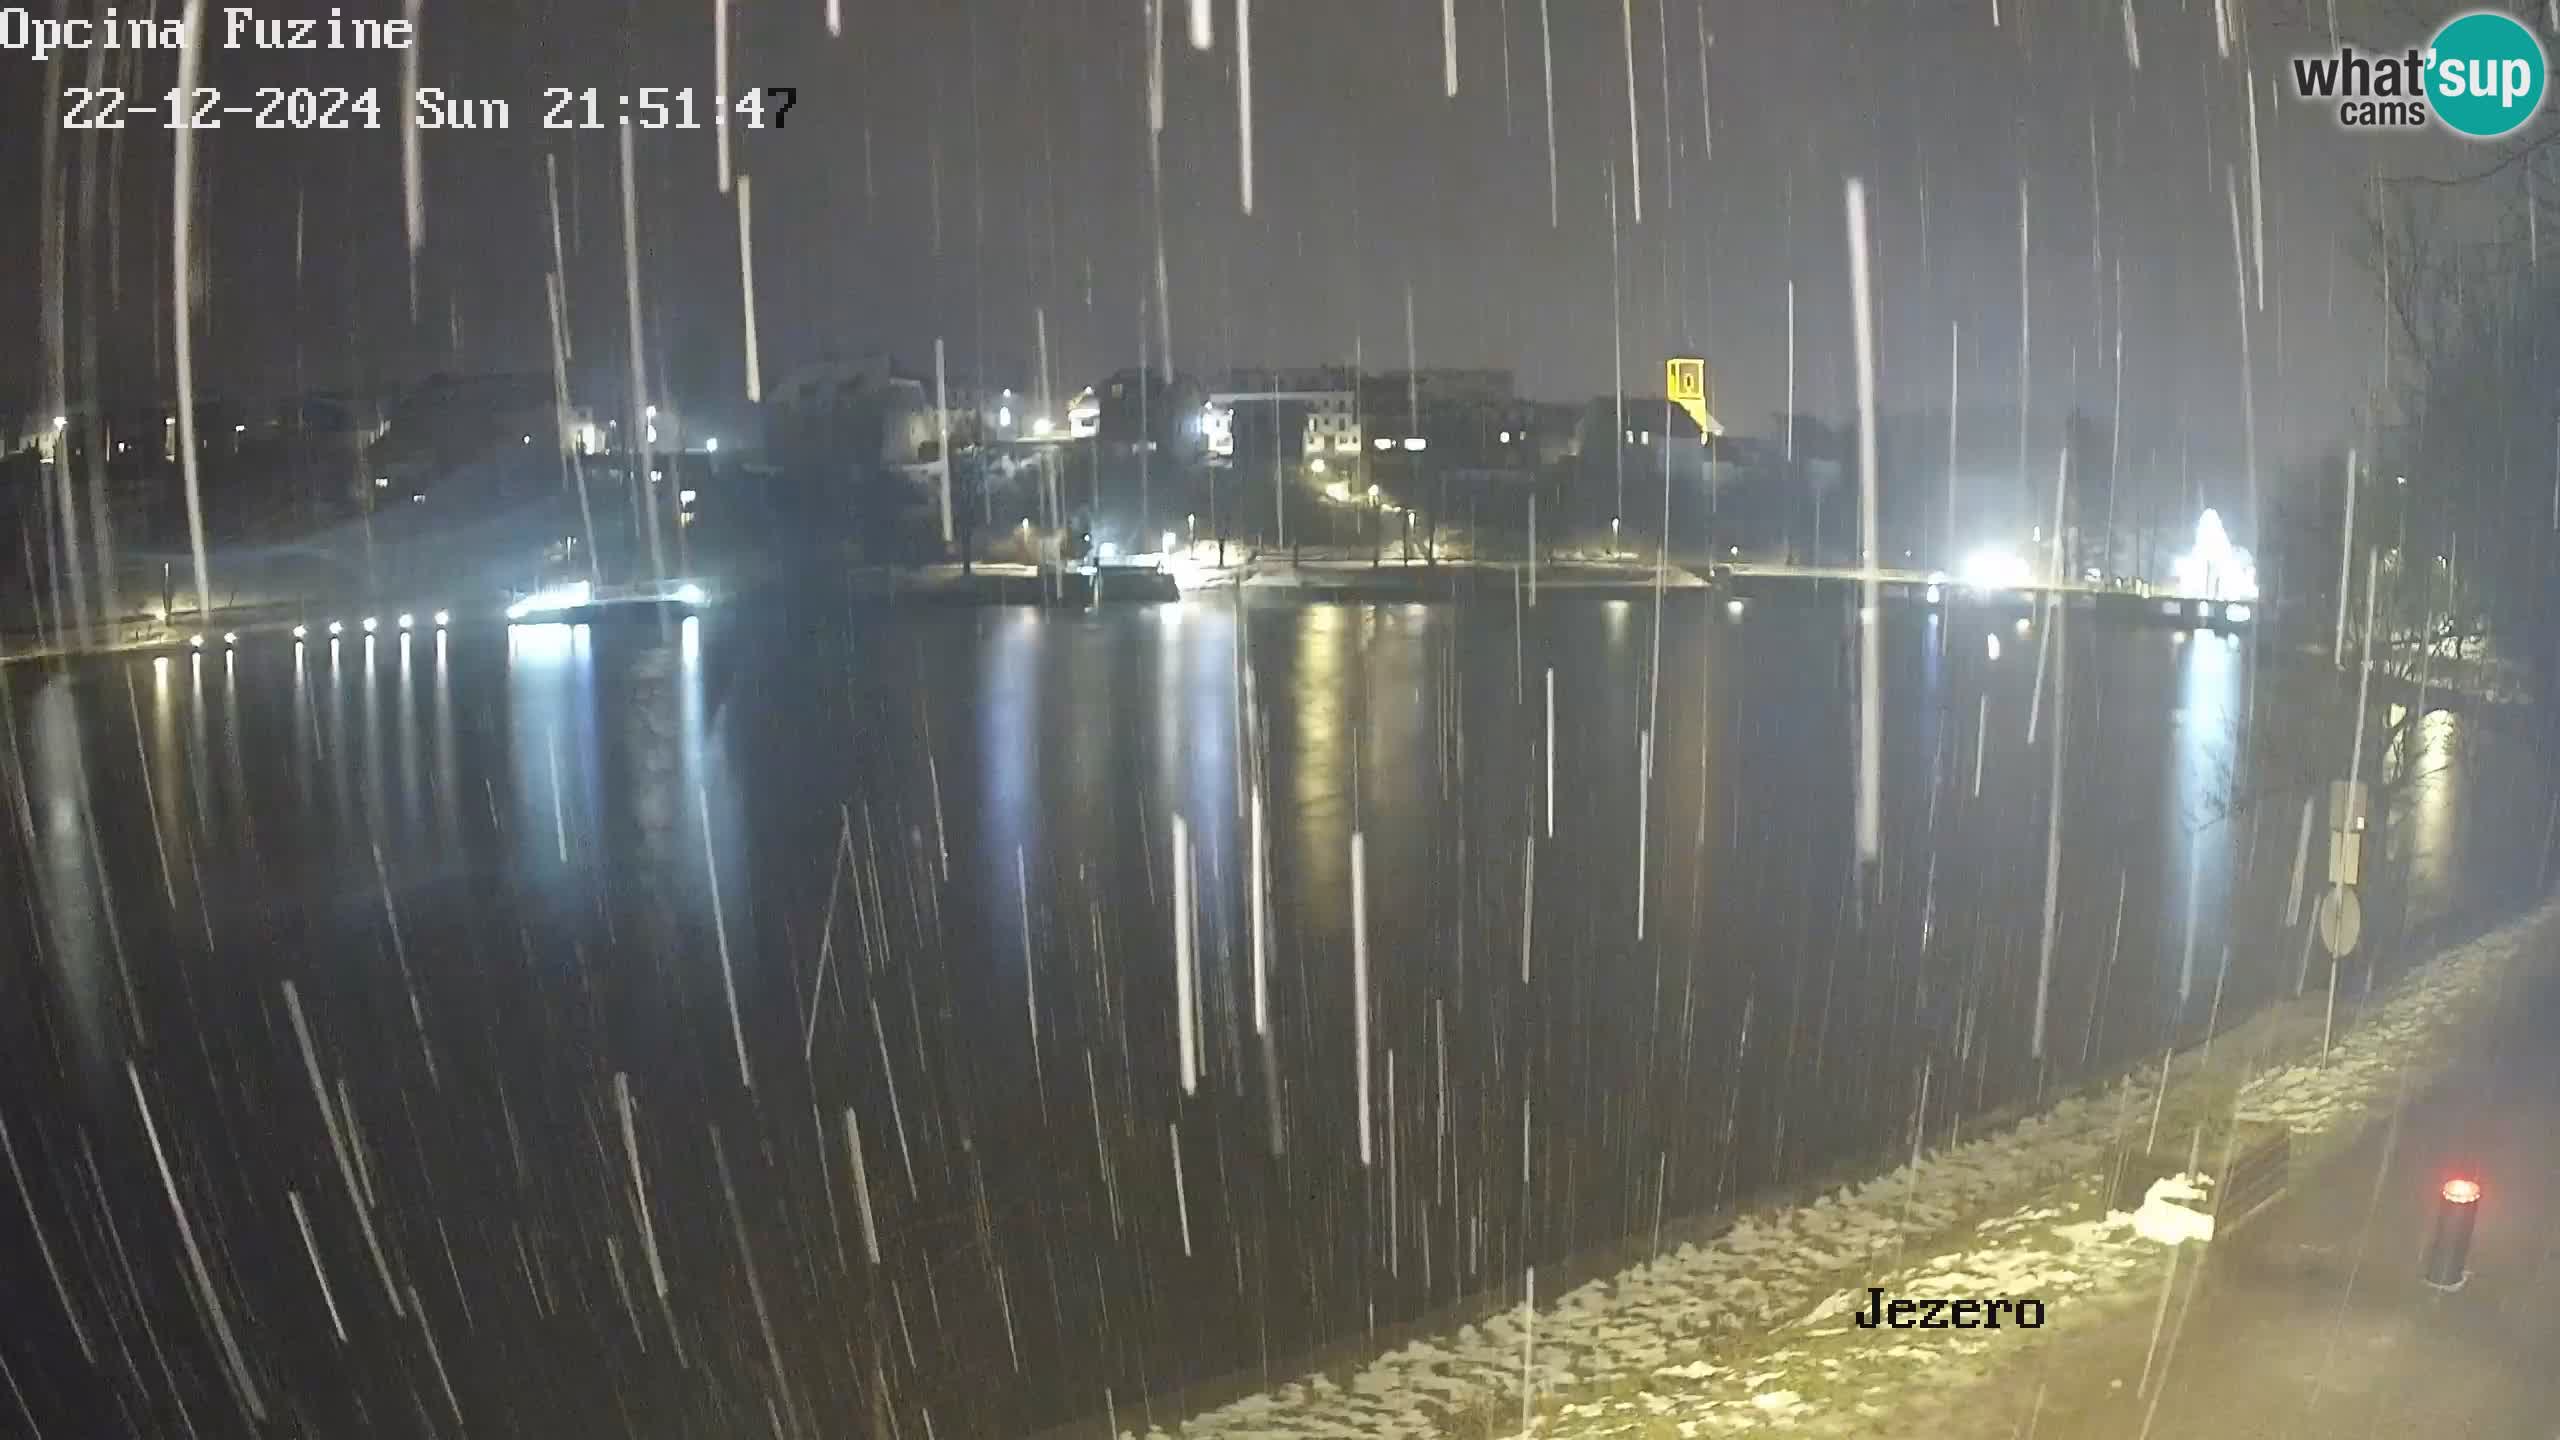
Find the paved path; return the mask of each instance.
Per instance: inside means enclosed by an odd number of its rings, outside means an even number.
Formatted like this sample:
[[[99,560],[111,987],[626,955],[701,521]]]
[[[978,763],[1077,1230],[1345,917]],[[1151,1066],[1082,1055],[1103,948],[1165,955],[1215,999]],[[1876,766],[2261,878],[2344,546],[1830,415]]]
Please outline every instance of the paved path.
[[[2199,1281],[2190,1253],[2160,1306],[2161,1283],[2147,1287],[2150,1298],[2080,1336],[2063,1338],[1990,1382],[1959,1435],[2114,1440],[2118,1437],[2560,1436],[2560,970],[2548,953],[2519,978],[2469,1055],[2335,1157],[2296,1179],[2296,1198],[2216,1248]],[[2438,1187],[2454,1174],[2477,1175],[2487,1188],[2468,1286],[2442,1295],[2419,1281],[2420,1256]]]

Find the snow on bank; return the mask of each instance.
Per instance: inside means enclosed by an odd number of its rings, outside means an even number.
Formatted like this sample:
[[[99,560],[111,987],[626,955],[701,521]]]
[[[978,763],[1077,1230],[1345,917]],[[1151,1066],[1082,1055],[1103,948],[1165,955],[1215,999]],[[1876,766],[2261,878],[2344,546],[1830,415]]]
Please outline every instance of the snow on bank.
[[[2143,1204],[2128,1217],[2112,1211],[2109,1220],[2125,1219],[2136,1234],[2159,1245],[2176,1246],[2190,1239],[2208,1243],[2213,1238],[2216,1220],[2208,1194],[2211,1176],[2184,1174],[2160,1178],[2151,1184]]]
[[[2020,1339],[2004,1330],[1866,1330],[1853,1321],[1878,1286],[1890,1297],[2038,1298],[2049,1311],[2121,1295],[2163,1265],[2164,1249],[2124,1213],[2073,1223],[2068,1215],[2095,1212],[2120,1133],[2150,1111],[2160,1073],[2152,1068],[2102,1098],[2071,1097],[2015,1126],[1793,1209],[1740,1219],[1726,1234],[1566,1293],[1531,1326],[1540,1436],[1707,1436],[1736,1433],[1867,1434],[1917,1386],[1947,1391],[1987,1373],[1992,1349]],[[1381,1356],[1342,1385],[1316,1375],[1210,1411],[1159,1437],[1321,1437],[1325,1440],[1517,1433],[1523,1373],[1523,1318],[1517,1309]],[[2554,907],[2442,955],[2368,1009],[2322,1064],[2318,1054],[2259,1076],[2241,1089],[2241,1116],[2285,1124],[2306,1138],[2345,1128],[2397,1089],[2403,1068],[2429,1069],[2449,1056],[2452,1025],[2473,1013]],[[1982,1215],[1965,1247],[1914,1258],[1904,1244],[1939,1242],[1954,1225]]]

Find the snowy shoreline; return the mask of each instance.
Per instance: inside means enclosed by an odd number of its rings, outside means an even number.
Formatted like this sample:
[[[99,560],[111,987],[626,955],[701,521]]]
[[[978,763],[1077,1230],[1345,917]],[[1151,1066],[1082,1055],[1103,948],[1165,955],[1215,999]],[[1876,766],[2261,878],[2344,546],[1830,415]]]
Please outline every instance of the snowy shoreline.
[[[2160,1064],[2138,1067],[2100,1094],[2072,1094],[2003,1128],[1802,1203],[1743,1215],[1721,1234],[1582,1285],[1526,1314],[1520,1307],[1379,1354],[1342,1383],[1323,1371],[1201,1412],[1171,1429],[1119,1430],[1126,1437],[1431,1437],[1508,1435],[1672,1437],[1778,1430],[1807,1434],[1866,1434],[1914,1388],[1949,1393],[1988,1373],[1991,1347],[2021,1343],[2006,1334],[1859,1331],[1850,1320],[1871,1285],[1898,1293],[2037,1296],[2058,1309],[2095,1311],[2163,1253],[2122,1215],[2107,1215],[2112,1173],[2125,1150],[2236,1119],[2288,1125],[2300,1157],[2348,1141],[2405,1074],[2435,1069],[2560,906],[2549,903],[2434,957],[2367,1001],[2323,1063],[2316,1000],[2277,1005],[2169,1060],[2165,1091]]]

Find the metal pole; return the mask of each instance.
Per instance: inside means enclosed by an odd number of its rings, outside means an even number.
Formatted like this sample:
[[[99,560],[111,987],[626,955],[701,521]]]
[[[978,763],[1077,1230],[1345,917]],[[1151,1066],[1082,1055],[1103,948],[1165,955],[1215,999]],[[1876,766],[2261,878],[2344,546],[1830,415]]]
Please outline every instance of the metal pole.
[[[2440,1189],[2426,1252],[2423,1278],[2431,1287],[2446,1291],[2459,1290],[2468,1280],[2467,1260],[2476,1225],[2482,1190],[2477,1182],[2461,1177],[2447,1181]]]

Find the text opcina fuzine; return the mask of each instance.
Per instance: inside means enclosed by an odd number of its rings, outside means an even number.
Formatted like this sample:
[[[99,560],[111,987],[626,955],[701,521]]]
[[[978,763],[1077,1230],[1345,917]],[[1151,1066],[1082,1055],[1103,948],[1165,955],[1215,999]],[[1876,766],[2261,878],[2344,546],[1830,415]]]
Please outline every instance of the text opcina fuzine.
[[[2037,1329],[2045,1325],[2045,1306],[2042,1300],[2009,1298],[1887,1297],[1881,1287],[1870,1287],[1868,1304],[1855,1317],[1860,1328],[1931,1329],[1998,1329],[2007,1327]]]
[[[409,49],[416,41],[416,27],[408,20],[349,16],[333,5],[324,16],[269,17],[246,5],[225,6],[193,28],[186,16],[124,15],[112,4],[95,17],[42,19],[26,6],[0,7],[0,52],[18,52],[40,61],[58,52],[98,49],[179,50],[192,44],[233,50],[392,51]]]

